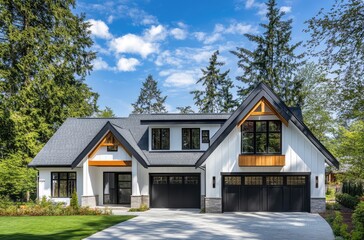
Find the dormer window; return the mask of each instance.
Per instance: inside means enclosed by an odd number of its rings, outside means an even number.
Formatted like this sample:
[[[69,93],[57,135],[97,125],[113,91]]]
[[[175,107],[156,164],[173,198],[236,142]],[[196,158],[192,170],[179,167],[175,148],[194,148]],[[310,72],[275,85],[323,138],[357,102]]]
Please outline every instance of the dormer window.
[[[170,148],[170,129],[168,128],[153,128],[152,131],[152,150],[169,150]]]
[[[185,150],[199,150],[200,148],[200,128],[182,128],[182,149]]]
[[[241,137],[241,150],[242,154],[281,154],[282,143],[281,137],[281,133],[282,129],[281,126],[281,122],[276,120],[269,120],[265,121],[246,121],[242,124],[241,129],[242,132]]]

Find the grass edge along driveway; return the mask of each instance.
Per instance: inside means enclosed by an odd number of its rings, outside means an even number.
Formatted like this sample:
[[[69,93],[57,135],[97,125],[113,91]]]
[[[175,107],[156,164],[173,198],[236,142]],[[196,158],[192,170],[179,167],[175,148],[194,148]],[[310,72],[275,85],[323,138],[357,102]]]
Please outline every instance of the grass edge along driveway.
[[[135,216],[117,216],[113,215],[107,216],[90,216],[32,216],[10,217],[0,217],[0,239],[5,239],[9,240],[16,239],[38,240],[51,239],[82,239],[111,226],[130,219]]]

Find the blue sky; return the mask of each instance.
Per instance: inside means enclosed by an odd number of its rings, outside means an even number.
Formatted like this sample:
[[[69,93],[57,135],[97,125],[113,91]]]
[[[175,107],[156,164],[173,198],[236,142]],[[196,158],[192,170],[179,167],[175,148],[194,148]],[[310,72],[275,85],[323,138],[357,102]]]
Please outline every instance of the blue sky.
[[[158,83],[163,95],[168,95],[166,103],[168,112],[176,112],[176,107],[190,105],[196,110],[193,104],[193,97],[189,92],[201,86],[194,84],[202,74],[200,69],[207,66],[209,57],[216,50],[220,50],[220,60],[226,63],[223,69],[230,69],[230,77],[236,85],[241,84],[235,81],[235,77],[242,73],[237,67],[237,58],[229,52],[237,47],[253,47],[243,35],[247,33],[261,33],[260,23],[265,22],[265,6],[264,1],[252,0],[193,0],[183,0],[95,1],[83,0],[77,2],[75,13],[86,13],[86,18],[92,25],[91,30],[94,43],[93,50],[97,52],[97,58],[94,62],[94,69],[85,81],[92,89],[100,94],[99,105],[101,109],[106,106],[111,107],[117,116],[127,116],[132,110],[131,103],[135,102],[139,94],[141,85],[149,73],[158,81]],[[308,35],[302,31],[306,27],[304,22],[316,14],[322,8],[330,8],[330,1],[304,0],[278,0],[278,5],[282,11],[286,12],[286,18],[293,18],[293,32],[292,37],[294,42],[307,40]]]

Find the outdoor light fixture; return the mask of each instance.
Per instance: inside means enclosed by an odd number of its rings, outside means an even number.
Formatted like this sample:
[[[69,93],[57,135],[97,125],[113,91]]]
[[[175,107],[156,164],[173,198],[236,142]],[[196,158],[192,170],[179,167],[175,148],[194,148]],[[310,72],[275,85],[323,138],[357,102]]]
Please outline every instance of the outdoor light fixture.
[[[212,183],[213,181],[212,187],[215,188],[216,184],[216,178],[214,175],[212,178]]]
[[[318,188],[318,176],[316,176],[315,179],[315,187]]]

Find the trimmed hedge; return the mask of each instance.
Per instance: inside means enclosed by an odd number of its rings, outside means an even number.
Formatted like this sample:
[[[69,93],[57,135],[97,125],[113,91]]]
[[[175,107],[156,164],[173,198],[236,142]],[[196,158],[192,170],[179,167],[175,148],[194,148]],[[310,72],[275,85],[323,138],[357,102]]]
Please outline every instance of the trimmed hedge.
[[[364,193],[364,186],[363,182],[359,181],[345,181],[344,183],[343,181],[342,193],[346,193],[353,196],[362,196]]]
[[[336,194],[336,201],[343,205],[344,206],[351,209],[355,209],[359,202],[359,198],[357,197],[352,196],[346,193],[342,193],[344,194]]]

